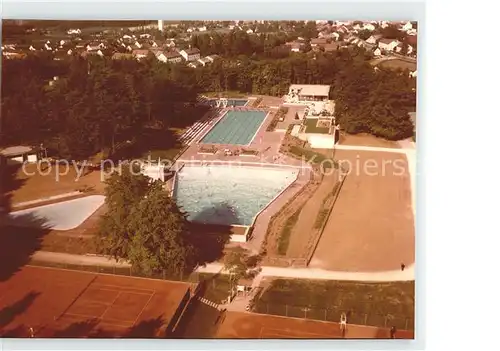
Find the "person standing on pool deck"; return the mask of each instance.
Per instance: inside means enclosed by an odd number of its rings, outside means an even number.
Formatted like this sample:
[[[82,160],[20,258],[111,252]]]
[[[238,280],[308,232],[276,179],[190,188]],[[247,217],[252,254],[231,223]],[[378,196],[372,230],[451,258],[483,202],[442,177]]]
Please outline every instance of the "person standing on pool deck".
[[[403,263],[401,263],[401,271],[404,271],[405,267],[405,264]]]

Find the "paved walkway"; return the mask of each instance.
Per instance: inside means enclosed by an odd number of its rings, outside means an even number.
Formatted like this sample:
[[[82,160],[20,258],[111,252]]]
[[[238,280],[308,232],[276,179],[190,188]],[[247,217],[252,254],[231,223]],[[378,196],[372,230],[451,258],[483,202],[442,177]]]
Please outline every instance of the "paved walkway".
[[[412,264],[403,271],[399,270],[378,272],[342,272],[311,268],[287,268],[267,266],[263,266],[258,281],[264,277],[277,277],[307,279],[339,280],[380,282],[395,281],[409,281],[414,280],[414,265]],[[79,255],[42,251],[38,251],[31,257],[35,260],[80,265],[90,265],[113,267],[130,267],[130,264],[126,262],[117,262],[102,256],[90,255]],[[202,267],[198,268],[196,272],[205,273],[219,273],[223,271],[223,265],[219,263],[212,263]]]

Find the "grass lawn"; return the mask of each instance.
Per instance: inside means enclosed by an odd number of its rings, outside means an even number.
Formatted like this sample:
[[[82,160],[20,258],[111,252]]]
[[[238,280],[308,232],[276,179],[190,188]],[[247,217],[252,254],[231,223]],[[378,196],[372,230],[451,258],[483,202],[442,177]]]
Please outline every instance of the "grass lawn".
[[[410,62],[396,59],[393,60],[388,60],[384,61],[377,65],[377,66],[386,68],[397,69],[401,69],[403,70],[408,69],[412,71],[416,70],[418,65],[414,62]]]
[[[5,177],[1,179],[5,188],[10,194],[12,204],[39,199],[62,194],[69,193],[86,188],[92,189],[98,193],[102,193],[104,189],[104,185],[101,181],[101,174],[99,171],[83,172],[72,164],[67,167],[63,164],[57,165],[53,165],[41,164],[40,166],[36,164],[27,164],[24,169],[14,165],[7,167]]]
[[[328,134],[330,129],[331,128],[321,127],[317,127],[318,119],[309,118],[305,120],[306,129],[306,133],[313,133]]]
[[[286,255],[290,241],[290,236],[293,228],[297,222],[302,208],[301,206],[294,214],[288,218],[281,232],[281,234],[278,240],[278,254],[282,255]]]
[[[367,283],[361,282],[275,279],[254,306],[254,312],[330,321],[338,322],[343,311],[347,314],[349,323],[382,327],[395,325],[398,329],[414,330],[414,282]]]

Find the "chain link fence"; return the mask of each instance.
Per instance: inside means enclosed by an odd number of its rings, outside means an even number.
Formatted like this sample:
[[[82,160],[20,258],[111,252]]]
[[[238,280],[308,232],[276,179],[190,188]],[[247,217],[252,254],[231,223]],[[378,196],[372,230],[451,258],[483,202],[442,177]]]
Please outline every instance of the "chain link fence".
[[[366,313],[355,311],[345,311],[335,307],[329,308],[316,308],[304,306],[298,306],[283,304],[271,304],[258,302],[253,308],[253,312],[274,315],[315,320],[334,322],[338,323],[343,312],[347,314],[348,323],[352,324],[386,328],[394,326],[400,330],[414,330],[414,317],[396,316],[389,314],[385,315],[374,313]]]

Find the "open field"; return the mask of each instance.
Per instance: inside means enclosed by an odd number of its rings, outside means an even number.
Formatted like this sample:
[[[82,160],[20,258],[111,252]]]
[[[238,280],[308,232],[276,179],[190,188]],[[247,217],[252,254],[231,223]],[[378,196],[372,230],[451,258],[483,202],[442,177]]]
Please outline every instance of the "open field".
[[[414,316],[414,282],[369,283],[361,282],[289,279],[274,279],[264,291],[262,295],[254,304],[253,311],[259,313],[334,322],[339,321],[342,312],[346,313],[350,324],[367,325],[378,327],[389,327],[394,325],[401,330],[413,330]]]
[[[26,266],[7,280],[0,283],[0,322],[0,335],[7,337],[28,337],[28,328],[33,328],[37,337],[158,337],[165,336],[172,326],[168,324],[177,319],[179,306],[184,301],[190,285],[186,283],[101,275],[92,273]]]
[[[366,146],[373,147],[396,148],[400,148],[399,144],[396,142],[380,138],[367,134],[362,133],[354,135],[351,134],[341,133],[340,138],[339,144],[343,145]]]
[[[342,271],[367,272],[399,269],[401,262],[408,266],[415,261],[415,248],[414,225],[410,179],[407,161],[405,155],[392,153],[338,150],[335,156],[338,161],[349,161],[352,167],[344,182],[337,200],[310,264],[311,267]]]
[[[379,67],[395,69],[403,69],[401,70],[409,69],[410,71],[414,71],[418,68],[416,62],[412,62],[396,59],[392,60],[387,60],[382,62],[377,65]]]
[[[226,312],[222,318],[222,322],[217,331],[216,338],[225,339],[331,339],[337,339],[343,337],[338,323],[325,322],[310,320],[258,314],[238,312]],[[355,325],[348,325],[344,338],[379,338],[377,339],[389,338],[389,331],[385,328],[378,328]],[[402,331],[395,334],[397,338],[413,339],[413,332]]]

